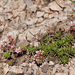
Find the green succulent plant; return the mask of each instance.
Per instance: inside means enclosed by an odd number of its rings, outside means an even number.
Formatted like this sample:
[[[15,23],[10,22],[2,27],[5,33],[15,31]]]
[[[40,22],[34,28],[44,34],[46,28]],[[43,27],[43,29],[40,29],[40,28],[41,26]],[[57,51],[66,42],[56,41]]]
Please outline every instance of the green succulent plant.
[[[12,61],[10,61],[7,63],[11,66],[12,65]]]
[[[9,58],[10,56],[11,55],[7,52],[6,52],[2,55],[6,58]]]
[[[36,50],[33,46],[29,46],[28,49],[29,53],[33,55],[34,55],[34,54]]]
[[[45,36],[43,40],[44,40],[45,43],[47,43],[48,41],[48,44],[40,43],[42,44],[38,44],[40,45],[36,48],[43,51],[44,51],[44,55],[46,55],[47,57],[48,54],[55,57],[56,56],[58,56],[60,58],[61,62],[61,63],[65,64],[68,63],[70,57],[74,56],[75,54],[75,48],[72,48],[72,46],[74,42],[74,36],[69,33],[69,34],[65,36],[58,33],[55,33],[54,38],[53,36],[54,40],[54,41],[47,40],[50,39],[48,38],[52,39],[49,34]],[[46,41],[47,41],[47,42],[46,42]]]
[[[44,42],[49,43],[51,41],[51,37],[50,36],[52,35],[48,34],[43,38],[43,40]]]
[[[68,63],[69,59],[66,57],[68,56],[64,56],[60,58],[61,60],[60,64],[61,63],[64,64],[64,65]]]
[[[27,48],[25,47],[27,46],[23,45],[20,47],[24,50]]]

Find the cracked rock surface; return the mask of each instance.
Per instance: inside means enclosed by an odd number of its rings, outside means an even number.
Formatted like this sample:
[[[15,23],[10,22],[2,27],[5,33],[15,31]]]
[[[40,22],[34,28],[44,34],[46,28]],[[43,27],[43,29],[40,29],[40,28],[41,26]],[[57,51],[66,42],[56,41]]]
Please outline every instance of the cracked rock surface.
[[[68,0],[0,0],[0,41],[4,39],[8,41],[6,37],[7,34],[10,34],[15,40],[16,38],[16,45],[19,46],[23,44],[27,45],[26,46],[30,44],[30,43],[34,44],[36,40],[37,42],[41,36],[41,34],[45,34],[49,32],[53,34],[56,28],[57,33],[60,28],[61,28],[62,31],[68,32],[70,28],[71,24],[71,22],[75,22],[75,4],[74,4]],[[31,75],[75,75],[75,56],[65,67],[62,65],[57,64],[55,65],[51,60],[49,64],[45,63],[40,67],[37,67],[35,63],[28,63],[30,64],[24,63],[18,66],[11,66],[9,67],[6,63],[0,64],[0,75]],[[1,53],[2,53],[0,50],[0,61],[1,59]],[[38,41],[34,46],[37,46]]]

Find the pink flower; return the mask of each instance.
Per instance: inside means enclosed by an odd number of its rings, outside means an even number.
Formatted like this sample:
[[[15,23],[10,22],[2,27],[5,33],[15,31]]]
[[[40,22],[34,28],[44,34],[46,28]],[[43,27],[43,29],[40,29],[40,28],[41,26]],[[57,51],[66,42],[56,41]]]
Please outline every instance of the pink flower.
[[[8,45],[8,47],[11,47],[11,45]]]
[[[72,27],[73,25],[74,27],[75,23],[72,23]]]
[[[2,42],[1,40],[1,44],[4,48],[7,44],[5,40],[4,39]]]
[[[35,60],[37,61],[41,60],[40,61],[43,59],[40,59],[40,55],[41,57],[43,53],[44,52],[40,50],[35,52],[37,53],[34,55]]]
[[[11,45],[12,50],[15,46],[13,45]]]
[[[11,35],[7,34],[7,38],[8,37]]]
[[[21,52],[21,48],[19,47],[20,48],[16,48],[15,51],[16,53],[20,53]]]
[[[0,42],[2,43],[1,44],[5,43],[5,40],[4,40]]]
[[[37,55],[35,55],[34,58],[37,59]]]
[[[42,56],[43,52],[44,51],[39,50],[41,51],[36,51],[37,54],[41,54]]]
[[[37,55],[39,52],[40,51],[36,51]]]

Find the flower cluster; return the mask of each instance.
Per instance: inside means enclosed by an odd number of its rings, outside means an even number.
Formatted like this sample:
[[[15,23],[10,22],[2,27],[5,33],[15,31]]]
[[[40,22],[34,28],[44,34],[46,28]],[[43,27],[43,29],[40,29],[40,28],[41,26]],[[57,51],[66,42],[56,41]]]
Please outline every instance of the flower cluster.
[[[72,23],[72,27],[73,25],[74,27],[75,23]]]
[[[7,43],[4,39],[2,42],[1,40],[1,45],[2,47],[6,47],[7,45]]]
[[[38,64],[42,63],[43,55],[43,51],[39,50],[40,51],[36,51],[36,54],[34,56],[35,59]]]
[[[75,21],[72,22],[71,20],[71,25],[74,26],[75,26]]]
[[[15,44],[15,40],[13,39],[11,35],[7,34],[7,37],[10,43],[8,44]]]
[[[21,48],[19,47],[20,48],[16,48],[15,51],[16,53],[20,53],[21,52]]]
[[[12,37],[12,36],[7,34],[7,37],[9,41],[9,42],[8,44],[5,40],[1,41],[1,49],[6,51],[10,50],[12,50],[17,53],[20,53],[21,52],[21,48],[20,47],[16,48],[15,45],[15,41]],[[13,51],[11,51],[11,52],[12,52]]]

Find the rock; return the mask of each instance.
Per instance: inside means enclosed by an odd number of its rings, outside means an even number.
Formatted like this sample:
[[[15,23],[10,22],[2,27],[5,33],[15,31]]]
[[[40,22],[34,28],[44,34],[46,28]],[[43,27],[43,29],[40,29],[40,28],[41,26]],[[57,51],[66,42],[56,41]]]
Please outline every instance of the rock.
[[[20,12],[25,11],[26,7],[26,4],[24,2],[23,5],[20,6],[18,10]]]
[[[31,6],[33,6],[33,4],[32,0],[26,0],[26,4],[29,9]]]
[[[75,13],[74,12],[72,17],[75,17]]]
[[[66,73],[55,73],[55,75],[64,75]]]
[[[19,74],[20,72],[20,75],[24,75],[23,72],[22,67],[18,66],[20,67],[17,67],[16,74]]]
[[[11,19],[13,15],[9,13],[6,14],[8,15],[7,19]]]
[[[19,27],[16,29],[21,30],[23,31],[21,33],[27,29],[27,25],[24,23],[21,24],[17,26]],[[23,19],[23,18],[22,17],[22,19]]]
[[[70,74],[71,75],[75,75],[75,66],[74,68],[70,68],[70,72],[69,70]]]
[[[56,70],[59,66],[59,64],[56,64],[54,68],[53,69],[52,74],[51,72],[52,75],[55,74]]]
[[[49,17],[50,19],[54,18],[58,18],[58,15],[60,15],[56,12],[49,15]]]
[[[50,33],[54,33],[55,31],[55,26],[51,26],[53,25],[47,27],[48,29],[46,30]]]
[[[21,66],[11,66],[9,70],[11,72],[13,72],[17,74],[22,74],[23,75],[23,71]]]
[[[35,28],[30,29],[30,32],[33,34],[31,35],[35,35],[39,33],[40,32],[40,28],[37,27]]]
[[[19,65],[23,66],[21,67],[29,66],[28,63],[23,63]]]
[[[4,26],[0,26],[0,33],[2,33],[4,29]]]
[[[0,70],[2,67],[2,63],[0,63]]]
[[[41,42],[34,42],[33,45],[34,47],[38,47],[40,43]]]
[[[45,64],[42,68],[42,72],[47,73],[48,69],[49,69],[49,65],[47,64]]]
[[[17,39],[18,34],[19,34],[18,30],[14,30],[8,33],[8,35],[10,35],[15,39]]]
[[[51,61],[50,60],[49,65],[54,65],[54,63],[55,62]]]
[[[47,72],[49,68],[49,66],[47,62],[44,62],[40,67],[42,71],[42,72],[47,73]]]
[[[23,34],[19,34],[18,39],[19,41],[23,41],[26,40],[26,36],[25,33],[21,33]]]
[[[43,20],[43,18],[41,17],[39,18],[38,19],[38,23],[41,23]]]
[[[3,8],[1,6],[0,8],[0,12],[3,12]]]
[[[64,26],[64,25],[59,24],[58,26],[57,24],[56,31],[57,32],[59,32],[61,29],[61,31],[65,31]]]
[[[0,75],[4,75],[4,69],[0,68]]]
[[[70,28],[70,26],[68,25],[66,25],[64,26],[65,32],[69,32]]]
[[[13,10],[12,13],[13,13],[13,17],[17,17],[20,13],[19,11],[15,10]]]
[[[32,41],[34,37],[29,31],[26,35],[28,36],[26,36],[28,41]]]
[[[29,68],[29,65],[28,65],[24,67],[23,66],[24,75],[28,75],[26,74]]]
[[[3,22],[5,21],[4,17],[0,15],[0,21]]]
[[[20,14],[19,13],[21,23],[24,23],[25,22],[26,14],[23,10]]]
[[[48,18],[50,16],[48,14],[44,14],[44,18]]]
[[[47,33],[47,27],[43,26],[42,27],[41,25],[40,30],[41,35],[43,35]],[[39,36],[38,35],[38,37],[39,37]]]
[[[36,64],[32,63],[31,68],[33,71],[33,75],[36,75],[38,70],[38,66]]]
[[[5,8],[3,12],[5,13],[9,13],[13,11],[11,10],[13,9],[7,8],[6,9]]]
[[[65,2],[63,0],[59,1],[61,0],[55,0],[58,5],[62,7],[66,7]]]
[[[35,42],[32,42],[29,44],[35,46],[33,47],[38,47],[40,43],[41,42],[33,41]]]
[[[28,46],[29,44],[30,43],[26,40],[22,40],[18,42],[15,44],[19,47],[23,45]]]
[[[35,18],[33,19],[29,20],[31,21],[26,20],[25,23],[28,25],[34,25],[37,21],[39,19]]]
[[[64,15],[63,13],[59,15],[59,21],[62,21],[67,19],[67,15]]]
[[[44,12],[42,12],[38,11],[36,15],[36,17],[42,17],[44,14]]]
[[[5,75],[16,75],[16,73],[10,72],[9,72]]]
[[[3,62],[4,74],[8,74],[7,73],[9,70],[8,64],[4,63]]]
[[[54,1],[50,3],[49,4],[49,8],[52,10],[61,11],[63,9],[61,8],[57,5],[55,1]]]
[[[34,5],[30,7],[30,9],[32,12],[36,12],[37,8],[37,5],[35,3]]]
[[[0,48],[0,63],[2,59],[1,59],[3,55],[3,52]]]
[[[74,45],[71,47],[75,48],[75,42]]]
[[[45,12],[50,14],[51,13],[53,12],[51,11],[50,11],[49,7],[46,7],[42,8],[41,6],[41,10]]]

